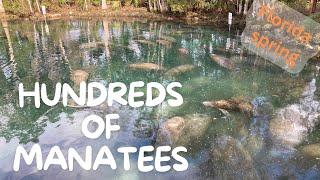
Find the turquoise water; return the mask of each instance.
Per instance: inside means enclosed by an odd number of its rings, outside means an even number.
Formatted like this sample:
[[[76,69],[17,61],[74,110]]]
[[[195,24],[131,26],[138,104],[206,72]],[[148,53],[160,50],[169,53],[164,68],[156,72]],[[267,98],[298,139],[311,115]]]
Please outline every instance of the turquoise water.
[[[111,179],[166,179],[192,179],[213,178],[227,167],[217,167],[214,171],[208,163],[213,142],[219,137],[227,135],[231,136],[241,143],[246,151],[250,152],[250,162],[255,168],[260,178],[290,178],[319,177],[320,170],[313,167],[319,163],[316,159],[300,163],[294,154],[283,155],[283,158],[268,156],[270,143],[269,138],[263,135],[255,144],[267,144],[257,149],[247,146],[247,137],[251,130],[260,127],[253,118],[239,112],[231,112],[227,116],[217,109],[205,107],[201,102],[241,97],[249,102],[258,97],[265,97],[275,110],[298,101],[305,85],[312,79],[316,78],[315,65],[311,63],[297,76],[293,76],[266,61],[244,52],[239,41],[241,30],[230,32],[212,27],[192,26],[178,23],[139,21],[117,21],[105,19],[106,20],[64,20],[43,22],[19,21],[2,22],[0,37],[0,65],[2,70],[0,74],[0,179],[103,179],[107,177]],[[12,167],[15,149],[19,144],[29,148],[36,142],[42,146],[45,155],[54,145],[59,145],[64,152],[71,147],[78,148],[82,153],[87,145],[93,146],[95,154],[101,146],[108,145],[112,151],[122,146],[140,146],[157,144],[156,132],[161,123],[175,116],[200,118],[209,116],[211,120],[204,128],[198,129],[196,125],[190,130],[202,135],[195,140],[187,140],[185,144],[188,149],[186,156],[190,164],[188,171],[180,173],[172,171],[165,173],[139,173],[136,166],[136,155],[133,156],[132,169],[126,173],[119,162],[119,168],[115,171],[106,166],[94,171],[85,171],[78,168],[73,172],[63,171],[54,166],[47,171],[35,171],[34,164],[30,166],[23,165],[21,171],[17,173],[12,171]],[[123,82],[127,85],[134,81],[157,82],[166,85],[174,81],[182,82],[182,87],[179,91],[184,98],[184,104],[176,108],[169,107],[166,103],[154,108],[133,108],[117,105],[113,107],[101,106],[93,108],[63,107],[59,105],[54,107],[41,106],[40,110],[34,107],[32,100],[28,101],[23,109],[19,108],[17,84],[22,83],[31,90],[35,82],[46,83],[52,97],[55,84],[59,82],[71,84],[76,89],[78,79],[106,84],[113,82]],[[121,117],[118,122],[122,130],[114,135],[111,140],[100,138],[96,140],[89,140],[81,134],[81,122],[88,115],[94,113],[102,116],[107,113],[118,113]],[[210,58],[210,54],[217,54],[231,60],[238,68],[230,70],[220,66]],[[165,70],[162,71],[138,70],[130,69],[129,64],[153,63]],[[181,65],[193,65],[193,69],[169,77],[165,72]],[[235,170],[231,168],[225,175],[237,179]],[[82,72],[82,76],[75,78],[71,75],[76,71]],[[317,142],[317,133],[311,135],[312,144]],[[122,155],[115,155],[115,160],[122,163]],[[139,126],[140,121],[146,122],[147,128]],[[180,47],[189,51],[186,53],[179,51]],[[226,44],[230,39],[230,47]],[[156,40],[163,40],[159,44]]]

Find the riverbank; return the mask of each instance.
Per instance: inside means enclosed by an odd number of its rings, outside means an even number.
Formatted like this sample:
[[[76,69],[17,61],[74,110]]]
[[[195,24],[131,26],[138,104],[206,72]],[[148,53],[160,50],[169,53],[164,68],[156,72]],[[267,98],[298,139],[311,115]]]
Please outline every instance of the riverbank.
[[[90,7],[89,11],[81,10],[74,8],[59,8],[52,11],[48,11],[45,16],[37,12],[33,15],[20,14],[20,15],[11,14],[9,13],[0,15],[0,19],[13,20],[26,20],[39,21],[48,20],[71,19],[84,19],[99,18],[122,19],[136,19],[143,20],[166,21],[183,22],[188,24],[195,25],[212,25],[222,27],[228,27],[227,20],[228,14],[225,12],[206,13],[204,12],[195,13],[197,12],[177,13],[169,13],[165,14],[148,12],[147,8],[138,8],[130,6],[126,6],[124,7],[115,9],[113,8],[108,8],[107,10],[103,10],[99,7]],[[245,24],[245,19],[241,16],[234,16],[234,25],[243,27]]]

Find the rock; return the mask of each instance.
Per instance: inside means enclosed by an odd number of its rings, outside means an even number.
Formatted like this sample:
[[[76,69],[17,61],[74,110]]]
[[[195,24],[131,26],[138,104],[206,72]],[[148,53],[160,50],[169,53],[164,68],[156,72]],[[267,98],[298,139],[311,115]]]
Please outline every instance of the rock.
[[[160,71],[164,70],[163,68],[156,64],[152,63],[141,63],[139,64],[130,64],[129,67],[130,69],[139,70],[155,71]]]
[[[223,67],[229,70],[235,70],[236,68],[235,64],[230,60],[222,56],[217,55],[215,54],[211,54],[211,56],[210,56],[212,60],[222,67]]]
[[[270,133],[274,141],[277,141],[291,147],[297,146],[300,142],[301,143],[308,134],[308,132],[313,130],[317,123],[320,115],[319,110],[320,112],[320,103],[314,100],[314,94],[316,90],[316,82],[314,78],[306,87],[304,91],[301,96],[300,102],[295,104],[289,105],[277,111],[276,115],[270,122]]]
[[[161,145],[182,146],[186,146],[196,142],[199,142],[205,133],[209,125],[212,121],[213,119],[210,117],[206,115],[200,114],[196,114],[192,115],[187,115],[183,117],[175,117],[171,118],[162,124],[160,126],[158,131],[157,140],[157,145]]]
[[[282,143],[291,146],[295,146],[302,142],[303,138],[307,135],[308,129],[303,123],[304,120],[300,117],[300,112],[299,105],[292,105],[278,111],[278,112],[275,118],[273,118],[270,122],[270,132],[274,140],[280,141]]]
[[[210,158],[209,164],[213,170],[215,179],[260,179],[260,178],[255,168],[254,163],[248,151],[246,151],[239,141],[229,136],[223,136],[216,139],[211,148],[210,154]]]
[[[308,157],[315,158],[320,158],[320,143],[316,143],[318,144],[312,144],[303,146],[300,148],[300,152],[304,155]]]
[[[165,76],[176,76],[189,71],[193,70],[196,67],[193,65],[180,65],[182,66],[178,66],[173,68],[169,70],[165,73]]]
[[[207,107],[217,108],[218,109],[222,109],[230,111],[242,112],[249,115],[252,115],[253,107],[251,103],[245,101],[240,98],[233,98],[233,99],[214,101],[207,101],[203,102],[203,105]]]
[[[75,84],[75,85],[79,86],[81,82],[86,82],[88,80],[89,74],[86,72],[82,70],[74,70],[73,72],[72,70],[71,79]]]
[[[178,50],[180,54],[184,55],[188,55],[189,54],[189,50],[185,48],[179,48]]]

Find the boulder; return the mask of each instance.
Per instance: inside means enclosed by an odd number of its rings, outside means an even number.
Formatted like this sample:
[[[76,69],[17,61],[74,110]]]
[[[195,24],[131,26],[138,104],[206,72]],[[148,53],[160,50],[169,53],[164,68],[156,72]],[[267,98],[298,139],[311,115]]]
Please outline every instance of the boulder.
[[[270,133],[274,141],[277,141],[281,143],[292,147],[296,146],[301,143],[308,134],[308,132],[312,131],[316,125],[318,121],[320,108],[320,103],[314,99],[314,94],[316,90],[316,81],[314,78],[305,88],[305,89],[301,96],[300,102],[295,104],[289,105],[277,111],[275,116],[270,121]]]

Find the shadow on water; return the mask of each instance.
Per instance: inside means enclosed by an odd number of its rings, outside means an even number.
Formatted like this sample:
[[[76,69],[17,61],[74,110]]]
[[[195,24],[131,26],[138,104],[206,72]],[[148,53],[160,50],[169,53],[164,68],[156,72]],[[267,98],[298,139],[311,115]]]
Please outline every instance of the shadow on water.
[[[304,88],[312,78],[316,78],[314,69],[315,65],[310,65],[298,76],[294,77],[264,60],[258,58],[242,49],[239,34],[230,35],[226,32],[216,31],[211,27],[192,26],[181,24],[157,22],[117,21],[106,19],[102,20],[72,20],[40,22],[8,22],[2,21],[0,39],[0,85],[0,179],[102,179],[107,176],[113,179],[129,179],[154,178],[158,179],[171,178],[175,179],[230,178],[267,178],[294,177],[299,178],[319,176],[318,161],[309,161],[301,165],[295,158],[306,158],[302,155],[285,154],[283,158],[269,155],[274,143],[269,134],[269,121],[275,115],[270,112],[261,116],[251,117],[239,112],[223,113],[217,109],[204,107],[202,102],[241,97],[255,105],[258,99],[265,99],[276,110],[299,101]],[[125,172],[119,162],[119,168],[114,171],[107,167],[100,168],[95,172],[81,170],[78,166],[73,172],[61,171],[55,166],[46,171],[35,171],[34,166],[23,166],[19,173],[13,173],[12,166],[15,149],[20,143],[28,149],[35,143],[39,143],[43,148],[45,156],[53,145],[59,145],[64,153],[71,147],[78,148],[80,152],[84,152],[86,146],[91,145],[96,151],[105,144],[114,151],[121,146],[141,146],[158,144],[159,129],[169,119],[176,116],[183,118],[187,128],[182,131],[176,142],[171,142],[173,146],[183,144],[188,148],[187,158],[190,164],[187,172],[178,173],[171,171],[167,173],[139,173],[136,166],[137,156],[133,156],[132,170]],[[20,110],[17,95],[17,84],[23,82],[26,89],[32,89],[35,82],[46,83],[49,91],[49,97],[53,97],[55,84],[59,82],[72,84],[75,89],[81,81],[91,82],[96,81],[106,85],[111,82],[122,82],[129,84],[134,81],[159,82],[166,85],[173,81],[180,81],[183,86],[180,91],[184,98],[184,104],[176,108],[169,107],[166,102],[155,108],[135,108],[117,106],[111,107],[104,105],[92,108],[80,108],[60,106],[35,108],[32,100],[28,99],[24,108]],[[103,138],[93,141],[84,137],[81,132],[81,122],[88,115],[94,113],[100,115],[108,113],[120,113],[119,124],[122,128],[110,141]],[[229,60],[229,65],[225,66],[211,57],[212,53]],[[115,155],[116,161],[122,162],[122,155]],[[313,143],[319,140],[313,134],[310,139],[317,139]],[[141,68],[141,63],[149,63]]]

